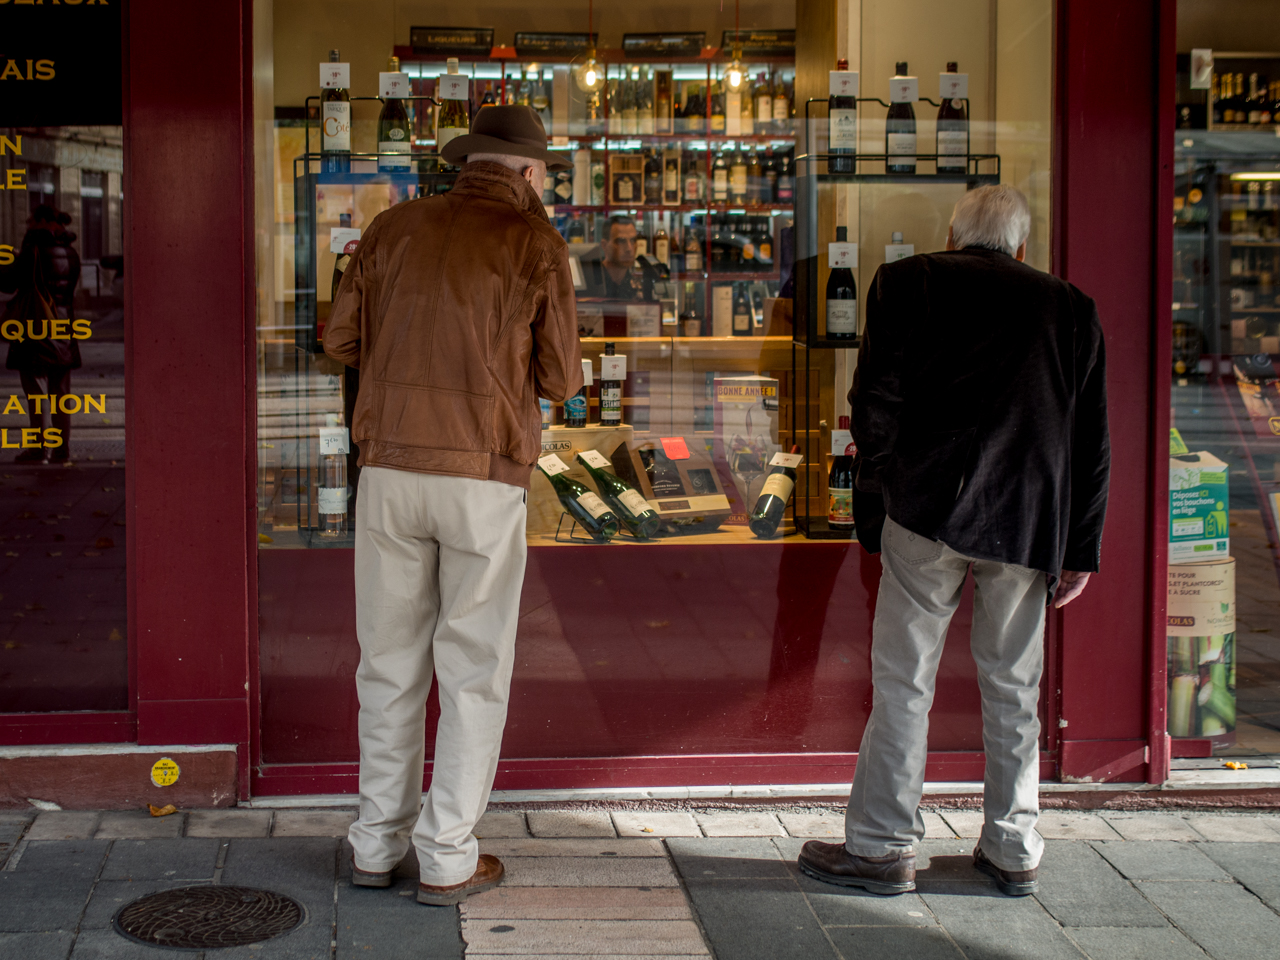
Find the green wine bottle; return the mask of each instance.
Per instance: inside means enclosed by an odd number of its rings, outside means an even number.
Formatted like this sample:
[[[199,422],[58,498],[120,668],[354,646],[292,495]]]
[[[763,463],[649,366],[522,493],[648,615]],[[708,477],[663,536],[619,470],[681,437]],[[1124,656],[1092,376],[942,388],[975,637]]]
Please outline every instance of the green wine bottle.
[[[616,514],[637,537],[648,539],[656,534],[660,525],[660,519],[658,515],[640,493],[610,470],[610,462],[597,449],[578,452],[577,458],[586,468],[606,501]]]
[[[753,534],[762,539],[774,537],[796,483],[796,468],[803,458],[797,452],[799,446],[793,446],[789,454],[776,453],[770,462],[771,469],[749,518],[749,526]]]
[[[600,497],[585,486],[567,475],[570,468],[558,456],[551,454],[538,459],[538,466],[550,481],[566,513],[599,542],[607,542],[618,533],[619,522],[617,517]]]

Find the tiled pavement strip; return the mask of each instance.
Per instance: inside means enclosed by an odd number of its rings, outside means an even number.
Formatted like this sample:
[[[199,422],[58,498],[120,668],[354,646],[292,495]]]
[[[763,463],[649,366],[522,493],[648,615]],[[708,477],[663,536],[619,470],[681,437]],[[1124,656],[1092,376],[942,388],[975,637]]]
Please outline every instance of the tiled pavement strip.
[[[722,960],[810,960],[830,958],[1156,960],[1277,960],[1280,956],[1280,814],[1046,812],[1039,825],[1048,842],[1037,897],[1007,899],[971,867],[969,855],[981,816],[969,810],[927,814],[917,893],[887,899],[812,881],[797,872],[794,859],[805,838],[841,835],[840,810],[786,811],[492,810],[477,828],[483,850],[501,857],[507,868],[505,884],[456,908],[425,908],[414,902],[416,864],[410,855],[389,891],[352,888],[344,838],[353,810],[198,810],[157,819],[137,812],[0,812],[0,960],[173,960],[177,958],[463,958],[473,960],[712,957]],[[243,884],[289,894],[307,906],[307,920],[289,935],[244,948],[180,953],[134,944],[111,931],[110,918],[121,906],[148,892],[195,883]]]

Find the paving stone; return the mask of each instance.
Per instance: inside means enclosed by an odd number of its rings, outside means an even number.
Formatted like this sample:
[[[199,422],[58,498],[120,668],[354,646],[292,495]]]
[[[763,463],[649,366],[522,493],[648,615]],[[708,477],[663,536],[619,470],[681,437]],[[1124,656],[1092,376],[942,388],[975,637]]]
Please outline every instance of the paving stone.
[[[697,924],[692,921],[628,921],[526,920],[514,919],[495,924],[490,921],[464,921],[461,934],[466,942],[468,955],[480,954],[525,956],[548,953],[553,950],[563,953],[601,957],[607,954],[625,953],[643,956],[707,955]]]
[[[1095,814],[1065,813],[1047,811],[1041,813],[1037,825],[1038,832],[1047,840],[1117,840],[1121,837],[1102,817]]]
[[[618,836],[633,837],[657,836],[662,837],[701,837],[702,833],[692,815],[684,812],[614,812],[612,816]]]
[[[925,826],[925,839],[947,839],[954,838],[958,836],[938,813],[927,811],[921,811]]]
[[[27,827],[35,817],[35,814],[24,811],[17,812],[5,811],[0,811],[0,843],[12,845],[18,842]]]
[[[888,958],[903,957],[913,960],[962,960],[963,956],[944,931],[936,927],[929,928],[890,926],[868,926],[864,927],[826,927],[827,934],[844,957]]]
[[[474,835],[479,839],[498,838],[520,838],[529,836],[524,812],[519,811],[491,810],[483,814],[473,830]]]
[[[791,876],[787,863],[782,859],[776,846],[767,838],[673,838],[667,841],[667,846],[681,874],[686,880],[701,879],[758,878],[787,878]]]
[[[396,882],[391,889],[362,888],[341,882],[337,887],[335,940],[337,960],[376,958],[380,960],[420,960],[426,956],[435,960],[462,960],[463,950],[456,910],[424,907],[416,902],[417,879],[404,879]]]
[[[1162,928],[1090,928],[1070,929],[1066,932],[1089,956],[1098,960],[1205,960],[1205,953],[1173,927],[1167,925]]]
[[[1203,853],[1228,872],[1253,893],[1274,909],[1280,912],[1280,846],[1268,843],[1251,844],[1243,843],[1206,843],[1198,845]]]
[[[13,958],[13,960],[66,960],[72,946],[75,936],[71,931],[56,931],[54,932],[33,932],[8,934],[0,933],[0,957]]]
[[[217,840],[198,838],[171,838],[156,840],[121,840],[114,843],[102,873],[102,879],[210,880],[213,874],[219,845]]]
[[[696,814],[695,818],[703,833],[708,837],[786,836],[786,832],[775,815],[765,812]]]
[[[93,881],[91,877],[64,877],[55,873],[17,872],[0,872],[0,932],[38,932],[56,930],[74,930],[88,900]]]
[[[1280,918],[1249,892],[1234,884],[1195,881],[1173,882],[1149,881],[1138,884],[1142,892],[1160,908],[1174,924],[1216,960],[1258,960],[1275,956],[1280,939]]]
[[[626,839],[610,838],[588,839],[519,838],[511,839],[480,840],[480,851],[503,858],[510,857],[547,857],[562,856],[585,857],[666,857],[666,852],[659,839]]]
[[[678,882],[670,863],[666,859],[647,858],[515,857],[503,860],[506,871],[504,884],[511,886],[635,887],[654,887],[677,886]]]
[[[188,815],[186,830],[186,837],[217,838],[250,837],[268,837],[273,813],[269,810],[241,809],[215,810],[192,810]]]
[[[973,841],[966,839],[926,840],[916,847],[917,885],[922,890],[938,884],[971,883],[991,884],[990,878],[974,869],[972,855]]]
[[[166,950],[131,941],[109,929],[83,930],[76,939],[75,947],[69,960],[190,960],[198,955],[188,951]],[[220,960],[225,956],[225,951],[219,951],[217,955]]]
[[[973,839],[979,839],[985,819],[981,811],[941,811],[940,815],[959,838]]]
[[[33,875],[44,878],[60,878],[92,882],[98,875],[110,845],[109,841],[85,840],[70,841],[35,841],[29,842],[15,872],[21,875]]]
[[[677,920],[691,918],[690,909],[682,890],[672,887],[642,890],[636,888],[514,887],[504,885],[490,891],[468,898],[461,907],[463,917],[476,920],[521,918],[525,919],[636,920]]]
[[[228,885],[240,885],[271,890],[291,896],[303,903],[314,918],[318,909],[326,924],[331,922],[334,884],[338,859],[338,842],[331,838],[254,839],[232,838],[227,854],[221,883]]]
[[[936,925],[933,916],[917,892],[888,897],[872,894],[858,888],[837,886],[814,879],[802,873],[793,865],[794,877],[823,927],[840,926],[874,926],[907,927]]]
[[[82,929],[108,928],[115,913],[127,904],[141,897],[171,889],[201,885],[191,880],[169,880],[140,879],[136,880],[101,880],[95,886],[80,924]]]
[[[798,886],[790,879],[738,879],[734,880],[697,880],[687,882],[687,890],[702,927],[713,946],[718,960],[834,960],[837,956],[818,922],[809,909]]]
[[[1194,841],[1202,838],[1191,828],[1184,817],[1171,815],[1147,814],[1104,814],[1102,818],[1126,840],[1149,840]]]
[[[133,839],[181,837],[185,817],[180,813],[159,817],[152,817],[148,811],[108,811],[103,814],[94,835],[94,839]]]
[[[71,840],[92,838],[97,827],[101,814],[96,811],[44,811],[38,815],[26,835],[27,840]]]
[[[1192,844],[1175,841],[1114,841],[1093,843],[1093,847],[1122,874],[1130,880],[1227,880],[1231,879],[1200,849],[1205,844]]]
[[[583,960],[583,954],[555,954],[541,953],[534,957],[525,958],[525,960]],[[506,960],[512,960],[512,955],[506,954],[482,954],[469,950],[466,954],[467,960]],[[606,955],[607,960],[651,960],[652,954],[643,955],[610,953]],[[704,958],[707,954],[673,954],[666,956],[671,960],[686,960],[695,956]]]
[[[1010,898],[999,893],[993,884],[956,883],[951,890],[921,890],[923,898],[941,925],[947,930],[969,960],[1008,960],[1012,957],[1034,957],[1038,960],[1081,960],[1082,955],[1034,897]],[[1016,945],[1016,953],[1010,953],[1010,945]]]
[[[1228,816],[1194,816],[1186,818],[1189,825],[1207,840],[1219,842],[1280,842],[1280,833],[1270,826],[1268,820],[1260,817]]]
[[[276,810],[272,827],[272,837],[345,837],[357,816],[356,810],[347,809],[328,809],[324,810]]]
[[[778,818],[790,836],[808,839],[829,839],[845,837],[844,819],[843,815],[779,813]]]
[[[573,811],[530,811],[527,815],[528,830],[534,837],[611,837],[616,836],[612,821],[608,813],[603,811]]]
[[[1162,927],[1168,924],[1157,910],[1090,845],[1077,841],[1047,841],[1039,875],[1040,885],[1035,899],[1062,925],[1072,927]],[[1136,844],[1115,841],[1101,846],[1128,848]]]

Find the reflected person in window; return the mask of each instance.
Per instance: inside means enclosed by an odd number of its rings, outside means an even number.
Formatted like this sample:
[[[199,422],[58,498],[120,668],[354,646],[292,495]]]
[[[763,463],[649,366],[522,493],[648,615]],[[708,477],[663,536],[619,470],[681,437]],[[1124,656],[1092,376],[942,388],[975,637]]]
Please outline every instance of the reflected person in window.
[[[609,218],[607,226],[607,239],[601,244],[603,257],[599,259],[586,261],[583,265],[587,280],[587,295],[600,298],[635,301],[652,299],[652,287],[656,276],[646,262],[637,262],[638,231],[634,219],[625,215],[615,215]]]

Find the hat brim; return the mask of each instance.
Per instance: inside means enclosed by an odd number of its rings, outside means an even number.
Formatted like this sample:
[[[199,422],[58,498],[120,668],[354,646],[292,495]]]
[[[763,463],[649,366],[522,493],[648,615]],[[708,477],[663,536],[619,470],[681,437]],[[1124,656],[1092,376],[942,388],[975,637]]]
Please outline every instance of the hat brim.
[[[482,134],[465,134],[451,140],[440,153],[442,159],[451,164],[462,164],[470,153],[487,153],[514,156],[544,161],[548,170],[562,170],[572,168],[572,163],[562,154],[532,145],[518,143]]]

